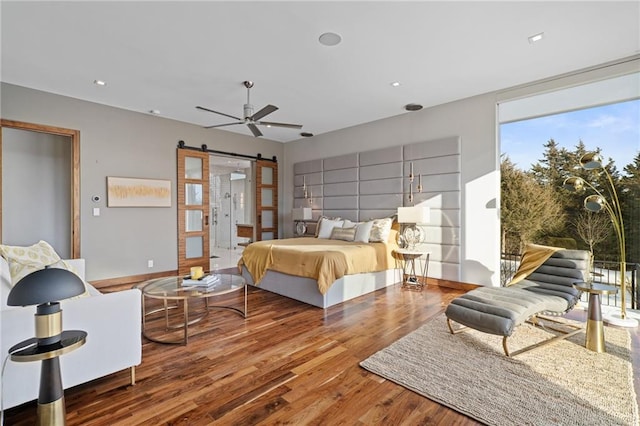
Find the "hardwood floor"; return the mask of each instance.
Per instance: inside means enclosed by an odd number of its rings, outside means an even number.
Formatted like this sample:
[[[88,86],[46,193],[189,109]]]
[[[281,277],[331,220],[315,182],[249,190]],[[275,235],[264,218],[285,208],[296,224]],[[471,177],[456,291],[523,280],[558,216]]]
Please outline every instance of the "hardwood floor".
[[[417,328],[443,311],[447,303],[462,291],[432,286],[421,292],[404,291],[396,286],[323,310],[258,289],[249,291],[249,316],[246,320],[234,312],[213,309],[204,320],[190,327],[189,344],[185,346],[153,343],[143,338],[143,363],[136,369],[137,385],[127,386],[129,375],[126,370],[65,391],[68,425],[206,425],[213,424],[236,425],[310,424],[381,425],[474,425],[479,423],[360,368],[359,362]],[[7,410],[5,425],[35,425],[36,406],[33,402]],[[634,334],[634,359],[637,389],[639,344],[637,330]],[[221,304],[242,304],[239,294],[217,301]]]

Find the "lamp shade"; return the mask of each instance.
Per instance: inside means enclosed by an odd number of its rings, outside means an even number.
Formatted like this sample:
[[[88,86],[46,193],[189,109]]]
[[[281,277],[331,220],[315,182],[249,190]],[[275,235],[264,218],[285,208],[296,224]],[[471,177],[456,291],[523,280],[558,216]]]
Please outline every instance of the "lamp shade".
[[[410,207],[398,207],[398,223],[409,223],[413,224],[428,223],[430,215],[430,208],[421,206],[414,206]]]
[[[582,167],[586,170],[591,170],[598,169],[603,167],[603,160],[601,155],[595,152],[591,152],[583,155],[580,159],[580,163]]]
[[[85,293],[85,286],[83,282],[77,275],[70,271],[58,268],[46,268],[27,275],[23,278],[13,287],[8,296],[7,301],[7,305],[12,306],[22,306],[37,305],[45,303],[59,301]]]
[[[312,209],[308,207],[299,207],[301,208],[296,208],[292,209],[292,216],[293,220],[311,220],[312,218]]]

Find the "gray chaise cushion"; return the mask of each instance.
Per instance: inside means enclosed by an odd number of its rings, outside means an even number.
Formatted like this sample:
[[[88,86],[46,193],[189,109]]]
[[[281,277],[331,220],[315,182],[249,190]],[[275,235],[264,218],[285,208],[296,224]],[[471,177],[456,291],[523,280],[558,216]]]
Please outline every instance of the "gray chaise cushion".
[[[448,318],[459,323],[487,333],[505,336],[510,336],[516,327],[532,316],[538,314],[560,315],[572,309],[579,299],[581,293],[573,287],[574,282],[584,281],[589,264],[589,252],[580,250],[560,250],[555,253],[525,279],[509,287],[482,287],[471,291],[453,300],[444,312]]]

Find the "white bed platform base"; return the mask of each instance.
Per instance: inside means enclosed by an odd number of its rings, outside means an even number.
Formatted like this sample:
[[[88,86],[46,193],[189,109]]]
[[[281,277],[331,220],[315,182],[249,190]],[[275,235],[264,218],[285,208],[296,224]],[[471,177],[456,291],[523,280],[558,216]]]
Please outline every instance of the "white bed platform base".
[[[317,281],[309,278],[294,276],[269,270],[258,285],[255,285],[253,278],[243,265],[242,274],[248,284],[284,296],[321,308],[326,308],[392,285],[398,282],[399,270],[393,269],[378,272],[347,275],[335,281],[330,287],[326,294],[322,295],[319,291]]]

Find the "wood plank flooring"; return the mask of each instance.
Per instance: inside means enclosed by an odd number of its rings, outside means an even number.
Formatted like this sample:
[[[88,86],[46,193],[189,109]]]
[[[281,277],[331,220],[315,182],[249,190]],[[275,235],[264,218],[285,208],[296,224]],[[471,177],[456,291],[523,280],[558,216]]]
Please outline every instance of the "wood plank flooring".
[[[123,371],[65,391],[68,425],[277,425],[281,424],[348,425],[474,425],[479,423],[366,371],[358,366],[359,362],[417,328],[441,312],[451,299],[460,294],[460,290],[430,286],[422,292],[405,291],[394,286],[324,310],[257,289],[249,291],[249,316],[246,320],[233,311],[211,310],[206,318],[190,327],[188,346],[158,344],[143,338],[143,362],[137,369],[137,385],[128,386],[129,372]],[[32,402],[6,411],[5,425],[35,425],[36,404]],[[239,293],[215,302],[240,306],[242,302]],[[637,331],[634,336],[634,360],[637,374],[639,345]],[[578,312],[572,315],[582,320],[583,312]]]

